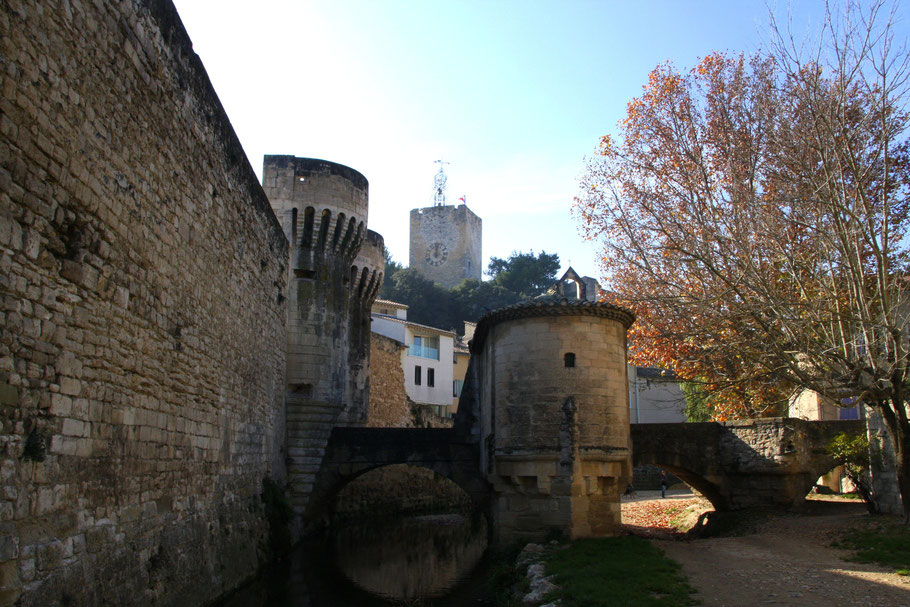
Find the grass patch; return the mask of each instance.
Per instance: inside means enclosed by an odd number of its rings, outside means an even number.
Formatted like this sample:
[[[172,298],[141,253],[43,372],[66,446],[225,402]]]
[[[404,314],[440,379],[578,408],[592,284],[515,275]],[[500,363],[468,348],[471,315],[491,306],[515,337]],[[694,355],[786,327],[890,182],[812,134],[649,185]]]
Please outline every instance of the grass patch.
[[[559,598],[563,607],[670,606],[695,605],[694,591],[681,573],[679,565],[664,556],[662,552],[645,539],[625,535],[624,537],[576,540],[564,549],[555,551],[547,558],[547,573],[556,575],[554,582],[561,589],[547,599]]]
[[[864,526],[849,530],[837,541],[832,544],[836,547],[846,548],[855,551],[849,560],[861,563],[874,563],[893,568],[899,575],[910,575],[910,528],[896,520],[883,520],[877,517]]]

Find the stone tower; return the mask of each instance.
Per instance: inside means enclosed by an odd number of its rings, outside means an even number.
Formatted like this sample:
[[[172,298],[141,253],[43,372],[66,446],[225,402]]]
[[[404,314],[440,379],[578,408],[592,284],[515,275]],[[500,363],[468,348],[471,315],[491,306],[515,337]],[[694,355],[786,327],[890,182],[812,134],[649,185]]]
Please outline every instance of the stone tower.
[[[626,331],[635,319],[630,312],[610,304],[548,297],[496,310],[480,319],[471,343],[473,404],[466,402],[464,392],[461,404],[470,404],[471,411],[458,412],[473,419],[481,449],[481,466],[493,488],[493,527],[502,541],[543,539],[551,529],[571,538],[604,536],[617,533],[621,525],[620,494],[631,474],[631,460],[626,355]]]
[[[368,184],[365,177],[351,168],[327,161],[289,156],[264,156],[263,187],[290,243],[286,400],[287,414],[288,473],[292,504],[299,515],[303,514],[329,436],[334,425],[365,423],[367,409],[370,330],[370,308],[381,284],[384,265],[382,236],[366,229],[368,210]]]
[[[466,279],[481,279],[482,265],[482,220],[465,205],[447,205],[445,195],[445,175],[441,166],[435,180],[434,206],[412,210],[410,214],[410,232],[409,267],[417,269],[421,274],[447,288],[452,288]]]

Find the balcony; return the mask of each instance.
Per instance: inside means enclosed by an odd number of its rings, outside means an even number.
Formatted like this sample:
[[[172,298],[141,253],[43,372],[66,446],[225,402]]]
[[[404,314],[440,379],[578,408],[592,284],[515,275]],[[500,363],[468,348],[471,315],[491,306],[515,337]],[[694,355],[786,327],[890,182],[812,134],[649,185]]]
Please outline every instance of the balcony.
[[[430,345],[425,345],[418,343],[416,343],[408,347],[408,355],[410,356],[424,358],[426,359],[439,360],[439,349],[438,345],[434,346]]]

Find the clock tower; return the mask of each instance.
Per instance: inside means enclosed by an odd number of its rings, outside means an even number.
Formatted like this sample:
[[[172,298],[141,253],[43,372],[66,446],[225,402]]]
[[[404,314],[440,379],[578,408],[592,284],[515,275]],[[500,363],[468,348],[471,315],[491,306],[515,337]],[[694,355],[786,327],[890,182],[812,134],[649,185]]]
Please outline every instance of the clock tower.
[[[470,278],[480,280],[482,269],[481,244],[482,220],[468,208],[463,197],[460,205],[449,205],[446,201],[446,178],[443,161],[436,161],[440,167],[434,178],[433,206],[411,210],[410,216],[410,233],[409,266],[416,269],[423,275],[447,288],[451,288]]]

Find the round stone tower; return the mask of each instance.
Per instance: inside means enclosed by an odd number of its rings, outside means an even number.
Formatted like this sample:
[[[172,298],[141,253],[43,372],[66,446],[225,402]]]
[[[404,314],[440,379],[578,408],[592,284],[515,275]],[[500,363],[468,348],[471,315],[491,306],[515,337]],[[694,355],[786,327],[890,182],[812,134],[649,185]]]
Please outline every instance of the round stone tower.
[[[339,424],[361,423],[365,421],[368,400],[369,310],[381,284],[384,265],[382,236],[366,229],[368,209],[368,182],[362,174],[346,166],[317,159],[267,155],[264,160],[263,187],[290,243],[286,408],[289,481],[294,509],[302,515],[332,427]]]
[[[492,509],[493,525],[500,541],[541,539],[554,530],[571,538],[613,535],[621,524],[620,493],[631,476],[631,459],[625,335],[634,318],[631,312],[613,305],[549,297],[497,310],[480,319],[471,344],[477,393],[482,467],[494,489]]]

